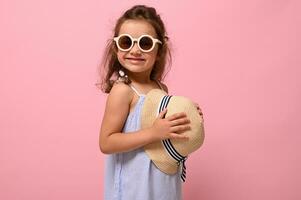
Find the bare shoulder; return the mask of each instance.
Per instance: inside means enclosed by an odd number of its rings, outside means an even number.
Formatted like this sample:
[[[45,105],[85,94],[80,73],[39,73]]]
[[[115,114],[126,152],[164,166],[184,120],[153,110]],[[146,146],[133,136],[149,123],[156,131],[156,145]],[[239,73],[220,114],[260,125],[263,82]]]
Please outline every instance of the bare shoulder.
[[[115,132],[120,132],[129,113],[130,104],[132,100],[133,96],[133,92],[132,92],[130,87],[126,84],[121,82],[114,84],[107,98],[105,110],[102,122],[102,126],[101,130],[102,134],[102,137],[108,135],[109,135]]]
[[[129,85],[126,84],[122,82],[115,82],[108,96],[106,106],[107,108],[111,108],[110,111],[116,111],[119,109],[128,110],[132,101],[133,97],[133,93],[132,90]]]
[[[133,95],[133,93],[130,87],[126,84],[122,82],[115,82],[109,94],[109,99],[120,99],[124,100],[124,101],[129,103],[132,99]]]

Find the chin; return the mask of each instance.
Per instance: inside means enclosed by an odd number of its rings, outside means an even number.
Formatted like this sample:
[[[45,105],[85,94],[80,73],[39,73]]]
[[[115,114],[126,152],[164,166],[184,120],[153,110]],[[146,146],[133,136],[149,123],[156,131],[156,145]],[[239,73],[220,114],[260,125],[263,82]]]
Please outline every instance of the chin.
[[[126,65],[126,69],[132,72],[137,72],[135,73],[144,72],[150,69],[143,67],[145,66],[133,65]]]

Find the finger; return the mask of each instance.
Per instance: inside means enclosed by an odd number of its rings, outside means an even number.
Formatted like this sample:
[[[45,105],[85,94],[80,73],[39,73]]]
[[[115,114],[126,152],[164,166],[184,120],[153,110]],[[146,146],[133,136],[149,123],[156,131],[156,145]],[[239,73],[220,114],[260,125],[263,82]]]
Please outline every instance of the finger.
[[[170,136],[171,139],[180,139],[189,140],[189,137],[183,134],[171,133]]]
[[[158,118],[159,118],[163,119],[167,111],[167,108],[164,109],[164,110],[159,113]]]
[[[177,131],[176,134],[181,134],[186,132],[188,130],[183,130],[181,131]]]
[[[171,132],[184,132],[192,129],[191,128],[189,125],[181,125],[179,126],[175,126],[170,129]]]
[[[176,113],[166,118],[167,119],[170,121],[174,120],[179,118],[186,117],[186,113],[182,112],[178,113]]]
[[[186,116],[185,118],[181,118],[171,121],[171,126],[183,125],[186,124],[190,123],[190,121]]]

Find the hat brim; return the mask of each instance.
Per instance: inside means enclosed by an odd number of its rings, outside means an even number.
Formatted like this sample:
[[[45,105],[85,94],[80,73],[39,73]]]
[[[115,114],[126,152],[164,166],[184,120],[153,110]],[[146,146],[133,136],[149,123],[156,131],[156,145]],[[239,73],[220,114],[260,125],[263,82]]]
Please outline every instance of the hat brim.
[[[185,112],[190,122],[189,127],[190,125],[191,129],[186,131],[178,134],[184,134],[190,137],[188,141],[181,140],[171,139],[173,145],[181,155],[186,156],[190,153],[198,149],[202,144],[204,140],[204,131],[203,120],[199,114],[193,102],[187,98],[179,96],[173,96],[170,101],[167,107],[167,112],[165,118],[179,112]],[[178,169],[178,165],[177,161],[172,158],[168,153],[164,147],[161,140],[144,146],[144,149],[146,153],[153,162],[158,169],[167,174],[173,174],[177,173]],[[158,113],[158,108],[160,99],[167,94],[163,91],[158,89],[152,89],[146,96],[142,110],[141,117],[141,128],[150,128],[153,124],[157,117]],[[186,146],[190,148],[182,148]]]

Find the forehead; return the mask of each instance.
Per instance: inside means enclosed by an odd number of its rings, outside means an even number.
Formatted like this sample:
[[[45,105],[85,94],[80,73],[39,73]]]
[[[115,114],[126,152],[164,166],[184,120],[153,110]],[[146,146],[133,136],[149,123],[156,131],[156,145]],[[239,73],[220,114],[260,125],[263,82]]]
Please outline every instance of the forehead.
[[[154,28],[151,24],[144,20],[126,20],[121,26],[120,28],[119,35],[122,34],[126,33],[131,35],[132,37],[136,37],[136,38],[144,34],[146,34],[156,37],[156,33]]]

